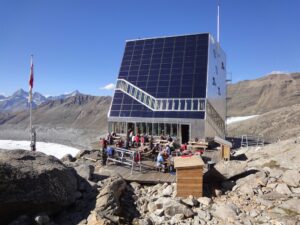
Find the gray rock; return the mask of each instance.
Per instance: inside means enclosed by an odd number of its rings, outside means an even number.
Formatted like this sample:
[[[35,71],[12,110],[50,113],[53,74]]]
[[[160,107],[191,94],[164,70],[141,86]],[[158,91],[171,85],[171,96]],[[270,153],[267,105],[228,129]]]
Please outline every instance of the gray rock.
[[[158,216],[153,213],[152,212],[149,216],[153,224],[156,225],[163,224],[165,220],[165,218],[163,215],[162,217]]]
[[[184,217],[184,215],[182,214],[177,214],[175,215],[171,218],[170,223],[173,225],[174,224],[178,224],[183,221]]]
[[[286,183],[288,186],[293,187],[299,187],[300,185],[300,175],[299,171],[293,170],[288,170],[284,172],[282,177],[282,181]]]
[[[206,210],[205,211],[199,208],[195,208],[197,209],[194,209],[198,216],[198,217],[207,221],[210,221],[212,218],[211,214]]]
[[[168,185],[167,187],[163,189],[162,194],[164,196],[172,196],[173,192],[173,190],[172,185]]]
[[[253,218],[257,217],[259,214],[257,211],[258,210],[252,209],[250,212],[250,216]]]
[[[155,213],[154,212],[157,208],[156,204],[153,202],[149,202],[147,207],[149,212],[151,213]],[[161,206],[160,208],[164,207],[163,206],[161,203],[160,207]]]
[[[139,225],[152,225],[153,224],[150,218],[146,218],[144,219],[139,219],[138,222]],[[132,223],[135,224],[137,223]]]
[[[112,216],[119,215],[122,209],[121,210],[120,198],[126,190],[127,183],[120,177],[112,177],[107,179],[106,179],[102,189],[101,190],[97,197],[96,204],[97,210],[101,211],[105,216],[109,216],[108,215]]]
[[[215,189],[215,195],[216,197],[220,197],[222,194],[222,190],[218,189]]]
[[[35,215],[34,221],[35,219],[36,223],[40,225],[47,224],[50,220],[49,216],[46,214],[40,214],[36,216]]]
[[[164,214],[164,209],[158,209],[153,213],[158,216],[163,216]]]
[[[71,154],[67,154],[65,155],[61,158],[62,163],[63,162],[75,162],[76,161],[76,157],[75,159]]]
[[[282,176],[283,172],[282,170],[274,168],[275,169],[271,169],[269,175],[269,177],[270,177],[278,179]]]
[[[232,160],[230,161],[223,161],[223,160],[219,162],[213,167],[226,179],[230,179],[230,178],[245,172],[246,170],[247,163],[243,161]]]
[[[211,198],[205,197],[201,197],[197,199],[198,202],[203,205],[208,206],[212,203],[212,202]]]
[[[139,190],[141,188],[141,184],[140,184],[136,182],[131,182],[130,185],[134,190]]]
[[[193,196],[189,196],[188,198],[180,200],[183,202],[183,203],[192,207],[194,206],[198,206],[199,204],[199,203]]]
[[[291,189],[293,193],[298,194],[300,194],[300,188],[294,188],[292,187]]]
[[[75,157],[76,159],[80,159],[81,158],[85,155],[90,153],[90,150],[80,150]]]
[[[86,180],[90,180],[92,177],[92,175],[94,171],[94,167],[92,165],[82,164],[74,168],[79,176],[85,179]]]
[[[226,222],[227,221],[233,221],[237,219],[238,211],[239,211],[237,206],[235,204],[231,203],[227,204],[223,204],[217,205],[215,207],[215,211],[213,213],[214,216],[221,219]]]
[[[290,195],[292,193],[288,187],[285,183],[281,183],[277,185],[276,190],[278,193],[286,195]]]
[[[0,150],[0,217],[3,223],[11,218],[15,218],[21,214],[36,214],[41,212],[45,212],[48,214],[54,213],[75,202],[77,186],[77,181],[74,170],[65,166],[61,161],[52,156],[48,156],[40,152],[27,151],[23,150],[16,150],[8,151]]]
[[[286,201],[281,205],[280,206],[280,207],[285,209],[290,210],[291,213],[295,212],[296,214],[300,214],[300,199],[290,199]]]
[[[182,214],[187,218],[188,218],[194,215],[194,212],[188,207],[184,205],[179,202],[169,198],[167,198],[161,197],[163,198],[159,198],[155,203],[156,207],[159,209],[164,209],[164,212],[165,216],[171,217],[177,214]]]

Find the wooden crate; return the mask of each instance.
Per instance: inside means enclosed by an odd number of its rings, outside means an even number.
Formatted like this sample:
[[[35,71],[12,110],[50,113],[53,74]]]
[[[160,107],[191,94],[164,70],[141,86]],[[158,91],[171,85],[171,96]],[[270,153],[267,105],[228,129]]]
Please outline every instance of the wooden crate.
[[[201,197],[203,194],[203,169],[204,163],[202,159],[198,156],[194,156],[190,157],[184,157],[186,158],[179,157],[175,157],[174,160],[174,166],[176,169],[176,173],[177,197],[187,197],[190,195],[192,195],[196,197]]]
[[[222,148],[222,159],[227,160],[227,161],[230,160],[230,147],[225,145],[223,145]]]

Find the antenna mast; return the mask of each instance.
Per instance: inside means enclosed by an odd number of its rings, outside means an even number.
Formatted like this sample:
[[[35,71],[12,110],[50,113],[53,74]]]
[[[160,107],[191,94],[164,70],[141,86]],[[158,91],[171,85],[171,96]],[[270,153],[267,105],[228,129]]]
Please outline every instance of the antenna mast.
[[[219,10],[220,6],[218,1],[217,14],[217,42],[220,43],[220,19]]]

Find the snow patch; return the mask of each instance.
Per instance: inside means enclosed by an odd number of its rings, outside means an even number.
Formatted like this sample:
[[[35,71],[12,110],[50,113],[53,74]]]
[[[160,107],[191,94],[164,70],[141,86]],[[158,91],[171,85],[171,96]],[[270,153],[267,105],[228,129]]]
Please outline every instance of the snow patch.
[[[75,148],[59,144],[54,143],[38,142],[37,141],[36,146],[37,151],[45,153],[45,154],[54,156],[59,159],[61,159],[64,155],[69,154],[73,156],[75,156],[80,150]],[[30,150],[30,141],[24,141],[4,140],[0,140],[0,149],[13,150],[17,149]]]
[[[252,116],[248,116],[234,117],[229,117],[226,121],[227,126],[229,124],[230,124],[246,120],[259,116],[260,115],[250,115]]]

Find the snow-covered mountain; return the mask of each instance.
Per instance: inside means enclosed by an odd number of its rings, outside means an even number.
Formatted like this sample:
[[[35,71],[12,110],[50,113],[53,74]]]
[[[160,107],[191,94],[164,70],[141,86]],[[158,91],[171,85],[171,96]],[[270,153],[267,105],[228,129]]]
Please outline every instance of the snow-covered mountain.
[[[24,89],[19,89],[10,96],[7,97],[0,95],[0,112],[15,112],[25,110],[29,108],[28,99],[29,93],[23,90]],[[81,95],[81,93],[77,90],[67,94],[65,94],[57,96],[52,96],[46,97],[40,93],[38,92],[34,92],[32,97],[32,107],[35,108],[45,102],[53,100],[59,100],[66,99],[73,96]]]
[[[79,95],[81,95],[81,93],[77,90],[74,91],[70,93],[66,93],[58,96],[50,96],[46,99],[49,100],[54,100],[67,99],[67,98]]]

